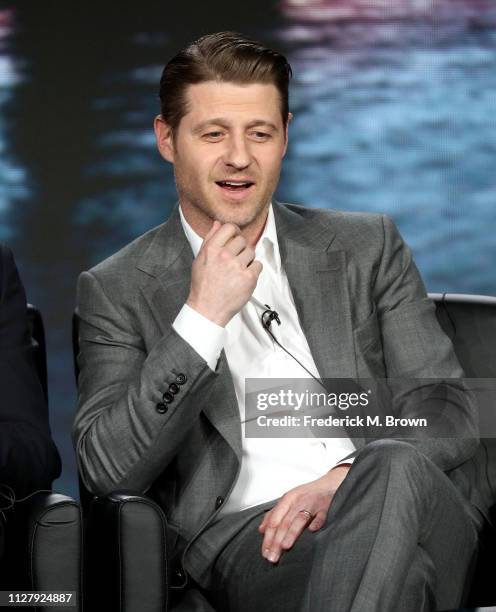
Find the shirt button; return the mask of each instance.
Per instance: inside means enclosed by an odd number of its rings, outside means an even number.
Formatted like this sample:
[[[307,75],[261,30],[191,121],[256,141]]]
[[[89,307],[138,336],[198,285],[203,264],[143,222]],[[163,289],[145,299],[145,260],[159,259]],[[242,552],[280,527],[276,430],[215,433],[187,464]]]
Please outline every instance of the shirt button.
[[[165,392],[162,397],[163,401],[164,402],[168,404],[174,401],[174,396],[172,393],[166,392]]]
[[[216,499],[215,504],[215,509],[217,509],[221,507],[224,501],[224,497],[220,496],[219,495]]]
[[[181,373],[176,376],[176,383],[179,385],[183,385],[187,381],[187,377],[185,374]]]
[[[169,392],[170,392],[175,395],[176,394],[179,392],[180,388],[176,383],[171,383],[169,386]]]
[[[156,403],[156,411],[161,414],[163,414],[167,412],[168,411],[168,407],[166,404],[162,403],[158,403],[157,405]]]

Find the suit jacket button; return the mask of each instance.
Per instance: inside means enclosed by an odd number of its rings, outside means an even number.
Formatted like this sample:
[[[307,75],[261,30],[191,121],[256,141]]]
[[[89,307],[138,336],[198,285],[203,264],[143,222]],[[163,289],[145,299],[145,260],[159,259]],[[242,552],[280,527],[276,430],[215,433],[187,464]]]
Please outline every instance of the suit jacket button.
[[[168,403],[170,403],[174,401],[174,396],[172,393],[166,392],[165,392],[162,397],[163,398],[163,402]]]
[[[177,588],[185,586],[187,578],[186,574],[181,567],[174,569],[172,573],[171,584],[172,586]]]
[[[169,386],[169,392],[175,395],[176,394],[179,392],[180,388],[176,383],[171,383]]]
[[[185,374],[181,373],[176,376],[176,383],[179,385],[183,385],[187,381],[187,377]]]
[[[160,403],[156,404],[156,411],[161,414],[167,413],[168,407],[166,404],[163,403]]]
[[[220,496],[219,495],[216,499],[215,505],[215,509],[216,509],[220,508],[224,501],[224,497]]]

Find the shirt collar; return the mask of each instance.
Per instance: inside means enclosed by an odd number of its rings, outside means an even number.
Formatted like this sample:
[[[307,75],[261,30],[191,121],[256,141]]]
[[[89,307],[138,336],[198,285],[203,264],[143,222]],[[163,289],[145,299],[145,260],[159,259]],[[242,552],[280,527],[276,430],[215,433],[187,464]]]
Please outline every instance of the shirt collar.
[[[255,248],[257,258],[270,259],[270,252],[273,251],[273,262],[278,274],[281,270],[281,262],[275,221],[272,204],[271,202],[269,209],[266,223],[262,234]],[[179,204],[179,211],[182,226],[189,243],[191,247],[195,258],[200,250],[203,240],[193,229],[187,221]]]
[[[188,241],[192,249],[194,257],[196,258],[203,242],[203,239],[195,232],[187,221],[182,211],[181,205],[179,205],[180,220]]]

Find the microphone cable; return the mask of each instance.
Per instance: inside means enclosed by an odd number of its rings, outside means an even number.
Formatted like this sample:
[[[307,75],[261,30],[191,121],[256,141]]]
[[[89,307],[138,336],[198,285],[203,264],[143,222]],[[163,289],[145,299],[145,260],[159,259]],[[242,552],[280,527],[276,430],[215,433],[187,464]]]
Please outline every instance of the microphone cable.
[[[0,483],[0,503],[2,504],[7,503],[7,505],[0,505],[0,521],[5,525],[7,521],[5,512],[14,508],[16,504],[27,500],[39,493],[53,493],[53,490],[41,489],[34,491],[19,499],[16,498],[16,494],[12,487],[4,483]]]
[[[275,320],[278,325],[281,326],[281,321],[278,313],[267,304],[261,304],[253,295],[251,298],[259,308],[265,309],[261,315],[260,319],[263,327],[277,345],[291,357],[295,361],[316,381],[327,391],[328,391],[321,379],[317,377],[299,360],[288,350],[282,345],[272,332],[270,328],[271,323]]]

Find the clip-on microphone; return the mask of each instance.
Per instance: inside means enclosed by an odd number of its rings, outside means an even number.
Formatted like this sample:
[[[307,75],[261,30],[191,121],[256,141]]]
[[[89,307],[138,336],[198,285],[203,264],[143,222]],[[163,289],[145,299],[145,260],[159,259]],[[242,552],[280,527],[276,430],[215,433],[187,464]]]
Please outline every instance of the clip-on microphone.
[[[262,313],[261,317],[261,321],[264,328],[268,331],[271,323],[274,319],[278,325],[282,325],[278,314],[274,309],[273,311],[269,305],[265,304],[266,310]]]
[[[266,310],[262,313],[261,317],[261,321],[262,325],[271,337],[276,344],[282,349],[294,360],[314,379],[327,391],[327,389],[322,381],[318,378],[307,368],[290,352],[279,342],[270,329],[270,325],[274,319],[278,325],[281,325],[281,321],[279,316],[277,312],[270,307],[269,305],[265,304]],[[259,305],[260,303],[256,300]]]
[[[316,377],[310,370],[279,342],[270,329],[270,325],[274,319],[278,325],[281,325],[281,321],[278,313],[267,304],[263,305],[252,296],[252,298],[261,309],[264,305],[267,310],[264,310],[261,316],[261,323],[264,328],[278,346],[283,350],[295,361],[316,381],[320,384],[328,394],[329,390],[320,378]],[[353,383],[355,386],[353,387],[354,391],[358,383]],[[358,388],[361,389],[361,388],[358,384]]]

